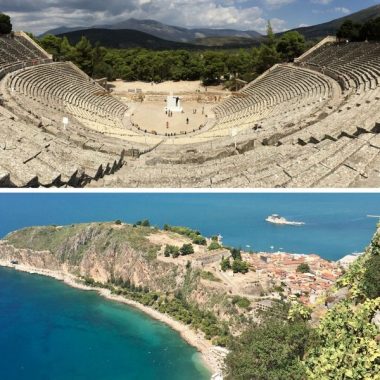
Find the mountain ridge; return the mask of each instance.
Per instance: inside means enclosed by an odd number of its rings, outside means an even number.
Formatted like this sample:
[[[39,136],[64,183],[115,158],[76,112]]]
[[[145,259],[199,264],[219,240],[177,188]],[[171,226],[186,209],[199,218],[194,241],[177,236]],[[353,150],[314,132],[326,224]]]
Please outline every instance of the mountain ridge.
[[[49,34],[59,35],[93,29],[114,30],[133,30],[149,34],[154,37],[169,41],[176,42],[195,44],[197,40],[217,38],[234,38],[251,39],[257,42],[261,41],[265,37],[256,31],[250,30],[223,29],[203,28],[187,28],[178,26],[168,25],[152,19],[141,19],[130,18],[126,20],[112,24],[71,27],[58,27],[42,33],[39,37]],[[304,35],[307,39],[313,39],[322,38],[328,35],[334,35],[345,20],[351,19],[355,22],[365,22],[369,20],[380,16],[380,4],[378,4],[353,13],[324,23],[303,27],[294,28],[277,34],[281,35],[288,31],[297,31]]]
[[[329,35],[335,35],[338,30],[345,20],[351,20],[358,23],[363,23],[370,20],[375,18],[380,17],[380,4],[378,4],[362,10],[340,18],[329,21],[324,23],[306,27],[301,27],[292,29],[289,31],[296,31],[304,35],[306,39],[314,39],[321,38],[325,37]],[[284,33],[279,33],[280,36]]]
[[[113,30],[109,29],[94,28],[92,29],[85,29],[58,34],[57,37],[67,37],[67,38],[71,44],[76,44],[84,36],[93,44],[99,43],[104,47],[120,49],[133,48],[142,48],[155,50],[174,49],[195,49],[196,45],[181,42],[171,41],[159,38],[147,33],[128,29],[117,29]]]
[[[65,27],[60,27],[49,30],[39,36],[40,37],[48,34],[59,35],[82,30],[94,29],[117,30],[124,30],[128,29],[150,34],[155,37],[175,42],[192,43],[198,38],[217,37],[237,37],[250,38],[259,40],[263,37],[261,34],[255,31],[243,31],[232,29],[193,28],[188,28],[176,26],[168,25],[155,20],[147,19],[140,20],[133,18],[128,19],[114,24],[106,25],[80,26],[71,28]]]
[[[260,43],[252,38],[236,37],[210,37],[198,39],[192,43],[188,43],[168,40],[157,37],[147,33],[129,29],[95,29],[85,29],[58,34],[57,37],[66,37],[72,45],[78,43],[82,36],[86,37],[93,45],[97,43],[105,47],[118,49],[135,48],[142,48],[154,50],[173,50],[177,49],[192,50],[206,49],[210,47],[217,48],[230,48],[251,47]]]

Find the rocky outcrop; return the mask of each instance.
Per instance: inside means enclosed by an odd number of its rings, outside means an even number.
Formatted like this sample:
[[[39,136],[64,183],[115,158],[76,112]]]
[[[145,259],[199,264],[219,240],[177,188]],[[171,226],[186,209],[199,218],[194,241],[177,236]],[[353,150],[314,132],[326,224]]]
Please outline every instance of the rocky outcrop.
[[[183,279],[181,271],[173,264],[161,262],[155,259],[159,246],[150,243],[145,237],[154,231],[147,228],[140,228],[134,230],[132,226],[117,226],[112,223],[93,224],[59,227],[41,227],[22,230],[8,235],[7,239],[0,244],[0,259],[10,262],[14,260],[20,264],[32,266],[38,269],[60,270],[78,276],[89,277],[100,283],[104,283],[117,279],[130,282],[137,286],[144,286],[161,291],[171,291],[176,288],[177,282],[181,283]],[[42,246],[46,246],[45,250],[37,249]]]

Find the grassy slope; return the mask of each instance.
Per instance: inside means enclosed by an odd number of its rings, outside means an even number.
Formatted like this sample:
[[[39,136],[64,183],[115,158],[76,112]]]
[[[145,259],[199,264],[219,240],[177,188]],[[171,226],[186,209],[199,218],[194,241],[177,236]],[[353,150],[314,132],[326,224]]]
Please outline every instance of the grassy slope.
[[[34,250],[49,250],[54,254],[77,262],[76,255],[82,255],[87,249],[95,247],[96,252],[100,253],[111,246],[117,249],[125,245],[129,246],[133,249],[140,251],[148,258],[154,258],[160,247],[150,242],[147,238],[148,235],[157,231],[148,227],[141,227],[135,228],[130,225],[118,225],[111,222],[109,223],[101,223],[79,224],[64,226],[60,226],[30,227],[10,233],[5,239],[11,244],[17,248],[28,248]]]

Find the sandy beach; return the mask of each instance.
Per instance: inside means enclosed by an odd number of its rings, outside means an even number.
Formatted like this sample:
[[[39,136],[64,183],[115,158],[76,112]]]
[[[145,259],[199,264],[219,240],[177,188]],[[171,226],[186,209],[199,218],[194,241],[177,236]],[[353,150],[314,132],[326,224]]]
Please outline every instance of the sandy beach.
[[[14,265],[4,260],[0,260],[0,266],[5,267],[12,268],[19,271],[51,277],[57,280],[62,281],[68,285],[82,290],[93,291],[97,291],[102,297],[134,307],[142,311],[157,320],[166,324],[179,333],[184,340],[198,350],[206,367],[213,373],[221,373],[224,349],[214,346],[200,334],[166,314],[161,313],[153,308],[143,305],[135,301],[127,299],[121,296],[115,295],[108,289],[87,286],[82,283],[72,274],[61,271],[56,271],[44,269],[38,269],[28,265],[18,264]]]

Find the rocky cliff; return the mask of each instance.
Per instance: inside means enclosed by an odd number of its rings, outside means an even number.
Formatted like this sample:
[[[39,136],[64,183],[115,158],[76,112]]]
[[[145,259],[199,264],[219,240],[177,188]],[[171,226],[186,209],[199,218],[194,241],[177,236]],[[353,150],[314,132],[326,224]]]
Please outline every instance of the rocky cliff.
[[[194,245],[195,254],[190,256],[181,256],[176,259],[164,257],[163,252],[166,244],[175,244],[180,247],[183,243],[190,243],[191,239],[178,234],[151,227],[135,226],[113,222],[108,223],[95,223],[61,226],[30,227],[10,233],[0,243],[0,260],[8,264],[12,262],[39,270],[50,270],[75,276],[83,281],[88,281],[107,286],[114,286],[116,290],[121,290],[126,297],[133,297],[140,302],[133,294],[127,294],[129,290],[142,289],[146,292],[159,294],[159,299],[154,299],[156,308],[162,306],[161,300],[168,302],[180,299],[182,309],[188,308],[187,304],[192,305],[202,312],[209,312],[232,324],[238,324],[239,315],[243,313],[232,302],[225,287],[214,279],[202,279],[203,270],[195,265],[195,257],[207,254],[207,247]],[[154,302],[146,298],[147,304]],[[182,310],[180,318],[184,318]]]
[[[11,233],[3,240],[0,246],[0,258],[9,261],[14,260],[20,263],[42,269],[57,270],[87,278],[92,278],[95,282],[105,283],[117,279],[128,280],[137,286],[146,286],[152,289],[163,291],[171,291],[182,284],[183,274],[176,265],[157,260],[157,254],[161,248],[159,245],[151,243],[148,239],[149,235],[155,234],[158,230],[148,227],[140,227],[136,228],[130,225],[110,223],[91,223],[77,225],[37,227],[27,228]]]

